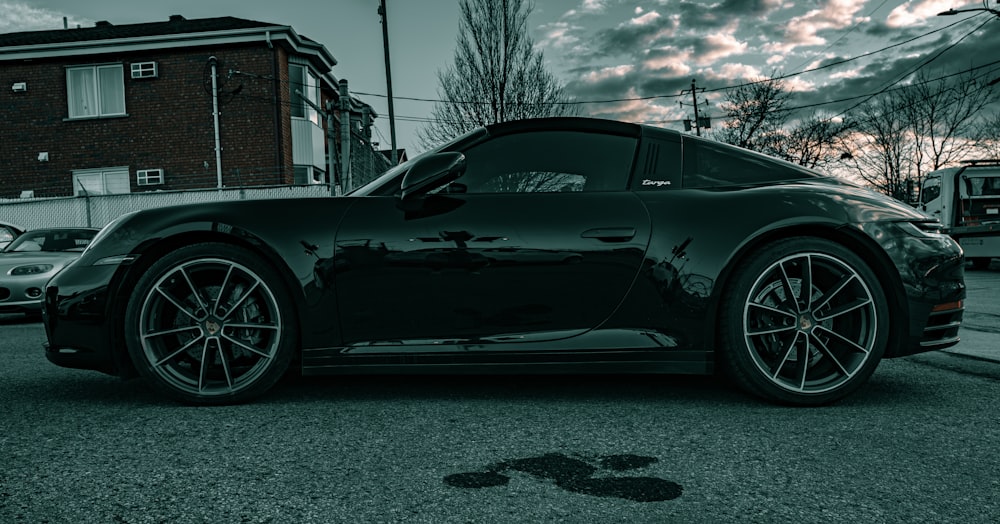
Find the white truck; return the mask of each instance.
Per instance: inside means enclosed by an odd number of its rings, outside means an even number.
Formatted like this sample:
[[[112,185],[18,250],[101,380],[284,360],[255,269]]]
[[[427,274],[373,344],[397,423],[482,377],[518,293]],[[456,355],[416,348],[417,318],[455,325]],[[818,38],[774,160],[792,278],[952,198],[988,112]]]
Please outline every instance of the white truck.
[[[944,232],[950,235],[962,246],[967,260],[971,262],[973,269],[987,269],[993,257],[1000,257],[1000,160],[969,160],[959,167],[944,168],[930,173],[925,177],[920,190],[919,208],[942,222]]]

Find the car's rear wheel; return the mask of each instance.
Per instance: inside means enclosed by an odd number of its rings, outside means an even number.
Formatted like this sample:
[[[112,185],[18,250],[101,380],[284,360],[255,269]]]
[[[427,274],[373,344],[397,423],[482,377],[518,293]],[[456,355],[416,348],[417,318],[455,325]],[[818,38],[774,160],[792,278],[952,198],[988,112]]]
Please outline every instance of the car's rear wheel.
[[[138,371],[158,389],[183,402],[201,404],[225,404],[242,402],[262,394],[274,385],[286,371],[294,351],[297,330],[290,316],[293,307],[277,272],[253,253],[240,247],[221,243],[201,243],[187,246],[170,252],[148,267],[135,286],[127,307],[125,332],[129,353]]]
[[[884,292],[875,274],[863,260],[845,247],[827,240],[809,237],[796,237],[768,244],[749,256],[735,272],[731,287],[724,293],[720,322],[720,338],[724,346],[721,356],[723,366],[741,387],[765,398],[787,404],[815,405],[833,402],[856,390],[871,376],[885,351],[888,338],[888,307]]]

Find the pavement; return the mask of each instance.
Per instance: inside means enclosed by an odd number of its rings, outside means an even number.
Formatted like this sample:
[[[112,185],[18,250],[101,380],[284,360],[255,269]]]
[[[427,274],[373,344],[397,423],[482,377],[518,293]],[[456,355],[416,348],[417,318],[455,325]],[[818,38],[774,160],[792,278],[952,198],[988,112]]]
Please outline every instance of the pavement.
[[[975,270],[967,269],[965,275],[967,290],[963,320],[959,333],[961,340],[958,344],[941,352],[961,357],[1000,363],[1000,298],[1000,263],[1000,259],[994,258],[988,270]]]

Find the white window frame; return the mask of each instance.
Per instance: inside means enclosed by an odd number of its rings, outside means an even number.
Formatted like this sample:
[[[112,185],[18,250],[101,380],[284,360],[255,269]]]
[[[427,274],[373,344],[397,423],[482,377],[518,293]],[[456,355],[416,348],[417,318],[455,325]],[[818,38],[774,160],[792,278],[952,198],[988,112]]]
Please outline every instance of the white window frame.
[[[163,169],[144,169],[142,170],[137,170],[136,175],[136,180],[137,186],[162,185],[164,182],[164,176]]]
[[[320,104],[320,94],[319,79],[307,65],[295,63],[289,63],[289,86],[292,103],[294,104],[298,97],[296,90],[302,91],[302,98],[310,101],[318,108]],[[301,101],[301,105],[303,116],[294,116],[295,107],[293,107],[293,118],[300,118],[309,120],[314,124],[319,125],[319,116],[316,110],[305,101]],[[302,74],[292,74],[299,69]]]
[[[72,171],[73,191],[75,196],[87,196],[131,193],[130,178],[130,171],[128,166],[116,167],[76,170]]]
[[[115,64],[106,64],[66,67],[66,76],[68,113],[70,119],[81,118],[95,118],[113,116],[126,116],[126,110],[124,80],[124,69],[121,63]],[[105,107],[104,99],[110,88],[120,93],[121,107]],[[91,77],[87,83],[78,85],[72,73],[86,70],[92,70]],[[117,71],[118,75],[113,85],[109,82],[103,80],[101,72]],[[75,103],[74,99],[81,90],[89,90],[93,93],[89,96],[79,97],[88,99]]]
[[[136,62],[130,64],[131,76],[132,79],[137,79],[158,78],[158,64],[154,61],[149,61],[147,62]]]

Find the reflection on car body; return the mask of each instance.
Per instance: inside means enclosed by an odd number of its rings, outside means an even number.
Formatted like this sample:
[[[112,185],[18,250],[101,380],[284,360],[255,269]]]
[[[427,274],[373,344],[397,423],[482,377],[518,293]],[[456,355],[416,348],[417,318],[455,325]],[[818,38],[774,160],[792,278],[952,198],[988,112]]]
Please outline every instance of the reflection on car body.
[[[368,373],[710,373],[721,369],[746,390],[776,402],[808,405],[830,403],[851,393],[866,381],[881,360],[957,344],[965,297],[962,252],[932,218],[882,195],[780,160],[673,131],[606,120],[557,118],[510,122],[476,130],[398,166],[346,197],[230,202],[147,210],[124,217],[108,226],[78,261],[51,280],[46,292],[47,357],[56,364],[128,376],[138,374],[167,395],[189,403],[216,404],[244,401],[265,393],[293,363],[305,374]]]

